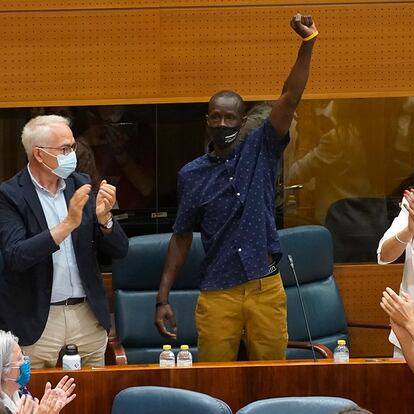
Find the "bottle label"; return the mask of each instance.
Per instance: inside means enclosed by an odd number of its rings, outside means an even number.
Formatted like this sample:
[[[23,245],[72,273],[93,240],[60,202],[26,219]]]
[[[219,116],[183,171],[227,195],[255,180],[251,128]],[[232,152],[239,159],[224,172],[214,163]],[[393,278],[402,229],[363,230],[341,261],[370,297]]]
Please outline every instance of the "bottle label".
[[[349,361],[349,354],[341,352],[337,352],[339,353],[334,353],[334,362],[339,363],[348,363]]]
[[[190,359],[177,359],[177,367],[192,367],[192,360]]]
[[[175,366],[175,362],[172,358],[171,360],[167,359],[160,359],[159,364],[160,367],[167,368],[173,367]]]
[[[81,365],[80,360],[78,361],[70,360],[72,361],[62,361],[62,366],[64,370],[79,370],[81,369]]]

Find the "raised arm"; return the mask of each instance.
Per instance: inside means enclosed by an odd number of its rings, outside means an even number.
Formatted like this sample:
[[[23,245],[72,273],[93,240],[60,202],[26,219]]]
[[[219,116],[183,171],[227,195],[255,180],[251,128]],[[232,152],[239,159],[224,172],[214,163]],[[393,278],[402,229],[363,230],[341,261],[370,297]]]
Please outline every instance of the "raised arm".
[[[282,137],[288,132],[293,118],[294,113],[303,93],[309,76],[312,51],[318,32],[311,16],[302,16],[298,14],[291,19],[291,26],[297,34],[301,36],[303,40],[298,53],[297,59],[288,76],[284,84],[281,96],[275,104],[270,115],[270,121],[277,134]]]
[[[184,264],[191,246],[193,237],[193,233],[174,233],[171,238],[168,249],[163,272],[157,297],[155,316],[155,324],[161,335],[174,339],[176,338],[176,323],[172,307],[169,303],[169,293],[174,282],[180,270]],[[168,321],[172,328],[173,332],[167,329],[166,322]]]

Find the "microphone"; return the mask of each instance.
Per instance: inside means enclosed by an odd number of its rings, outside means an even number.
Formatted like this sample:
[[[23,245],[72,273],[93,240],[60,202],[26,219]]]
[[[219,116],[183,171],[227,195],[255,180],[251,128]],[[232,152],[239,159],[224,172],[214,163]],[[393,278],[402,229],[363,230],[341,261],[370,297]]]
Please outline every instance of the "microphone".
[[[292,256],[288,254],[287,256],[296,284],[299,298],[305,323],[307,331],[309,342],[311,346],[313,357],[314,362],[317,362],[317,360],[311,335],[311,334],[307,318],[303,301],[301,294],[299,282],[297,277]]]

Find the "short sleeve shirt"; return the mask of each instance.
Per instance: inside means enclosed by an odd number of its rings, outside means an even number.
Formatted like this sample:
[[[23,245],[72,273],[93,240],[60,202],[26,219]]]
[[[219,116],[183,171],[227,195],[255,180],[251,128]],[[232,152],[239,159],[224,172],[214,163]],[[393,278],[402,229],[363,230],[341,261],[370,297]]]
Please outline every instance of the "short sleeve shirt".
[[[228,159],[223,159],[210,154],[206,154],[190,162],[179,171],[177,188],[178,198],[178,207],[177,216],[173,229],[175,233],[192,232],[196,225],[200,226],[201,236],[206,255],[201,265],[200,274],[200,289],[205,290],[219,290],[239,285],[253,279],[261,277],[268,272],[268,256],[280,256],[281,250],[274,217],[275,205],[275,183],[278,169],[283,152],[289,141],[289,135],[278,138],[268,118],[261,127],[250,131],[243,141],[238,144]]]

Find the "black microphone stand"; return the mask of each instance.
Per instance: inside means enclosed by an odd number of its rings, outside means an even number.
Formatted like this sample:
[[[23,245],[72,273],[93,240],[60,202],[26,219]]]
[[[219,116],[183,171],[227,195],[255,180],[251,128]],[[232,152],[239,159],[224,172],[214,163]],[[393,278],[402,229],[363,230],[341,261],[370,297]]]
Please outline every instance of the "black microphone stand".
[[[311,335],[311,334],[307,318],[303,301],[301,294],[299,282],[297,277],[292,256],[288,254],[287,256],[289,263],[290,266],[292,270],[296,284],[299,298],[305,323],[308,335],[310,345],[312,350],[314,363],[318,361],[317,360]]]

